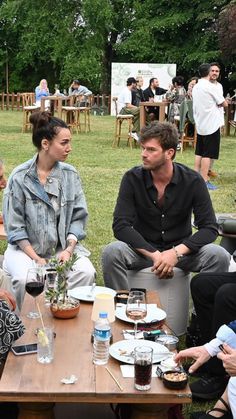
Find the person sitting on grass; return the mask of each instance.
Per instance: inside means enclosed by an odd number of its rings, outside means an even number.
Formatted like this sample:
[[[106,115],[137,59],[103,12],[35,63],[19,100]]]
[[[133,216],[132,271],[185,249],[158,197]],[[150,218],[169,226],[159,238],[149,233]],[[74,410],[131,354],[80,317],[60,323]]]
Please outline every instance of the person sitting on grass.
[[[222,325],[218,330],[214,339],[202,346],[194,347],[180,351],[175,357],[175,361],[178,363],[183,361],[187,358],[192,358],[196,361],[189,367],[189,374],[193,373],[213,356],[217,356],[223,363],[225,370],[230,377],[227,387],[223,394],[212,409],[207,412],[196,412],[191,415],[191,419],[205,419],[215,417],[227,419],[236,418],[236,342],[236,322],[235,320],[227,325]]]

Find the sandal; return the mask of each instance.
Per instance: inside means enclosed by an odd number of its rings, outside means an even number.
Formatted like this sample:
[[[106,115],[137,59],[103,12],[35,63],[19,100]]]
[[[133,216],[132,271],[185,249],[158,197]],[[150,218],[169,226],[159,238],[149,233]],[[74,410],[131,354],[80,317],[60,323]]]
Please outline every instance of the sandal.
[[[221,402],[226,408],[226,410],[219,408],[215,407],[206,412],[195,412],[190,415],[190,418],[193,419],[210,419],[216,417],[212,415],[209,413],[216,411],[224,414],[217,419],[219,419],[223,418],[224,419],[233,419],[233,417],[229,406],[225,401],[223,398],[219,398],[219,399]]]

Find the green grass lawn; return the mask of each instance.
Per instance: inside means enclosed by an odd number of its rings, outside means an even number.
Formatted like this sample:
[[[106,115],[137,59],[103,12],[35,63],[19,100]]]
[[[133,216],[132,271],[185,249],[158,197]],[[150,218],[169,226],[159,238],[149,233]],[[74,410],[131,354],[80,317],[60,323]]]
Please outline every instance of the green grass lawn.
[[[85,243],[86,247],[91,251],[91,259],[97,271],[99,284],[103,282],[100,263],[100,258],[103,247],[113,239],[113,235],[111,227],[113,211],[121,178],[125,171],[131,167],[140,164],[140,151],[138,147],[131,150],[126,144],[126,140],[122,139],[120,148],[112,149],[115,125],[115,118],[110,116],[97,117],[91,116],[91,133],[73,134],[72,143],[72,151],[67,161],[77,168],[81,176],[89,211],[89,218]],[[6,174],[9,175],[13,168],[32,157],[35,151],[31,141],[31,133],[22,134],[22,112],[12,111],[0,111],[0,157],[4,160],[6,168]],[[215,212],[235,212],[236,190],[235,186],[236,170],[235,160],[236,152],[236,137],[222,137],[220,159],[215,164],[214,169],[220,174],[214,183],[219,186],[218,190],[210,192]],[[194,152],[192,148],[187,148],[182,154],[178,152],[175,160],[193,168],[194,160]],[[194,403],[190,408],[186,408],[186,415],[191,410],[205,409],[205,405],[198,406]],[[0,254],[5,250],[6,243],[0,242]]]

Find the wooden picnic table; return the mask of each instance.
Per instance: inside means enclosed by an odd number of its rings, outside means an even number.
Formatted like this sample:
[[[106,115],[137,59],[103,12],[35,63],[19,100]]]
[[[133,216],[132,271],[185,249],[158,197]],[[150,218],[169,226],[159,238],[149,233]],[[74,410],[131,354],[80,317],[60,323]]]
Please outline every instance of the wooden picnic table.
[[[43,295],[38,297],[44,320],[45,325],[53,326],[56,333],[54,359],[51,364],[45,365],[37,363],[36,354],[21,356],[15,356],[9,352],[0,383],[0,401],[15,401],[19,403],[20,412],[19,419],[50,419],[54,419],[53,407],[55,402],[80,403],[130,403],[136,406],[145,405],[146,409],[142,414],[142,418],[150,418],[149,406],[152,410],[154,404],[159,411],[157,418],[162,419],[167,418],[167,411],[169,404],[191,403],[191,393],[188,386],[183,390],[167,390],[159,378],[153,378],[151,390],[142,392],[134,389],[134,378],[123,378],[120,369],[120,362],[110,357],[108,366],[123,388],[122,392],[118,386],[103,366],[95,366],[92,361],[92,353],[91,334],[93,327],[91,319],[92,303],[82,302],[79,315],[73,319],[67,320],[61,320],[53,318],[48,307],[44,303]],[[34,304],[33,298],[26,294],[22,310],[21,317],[26,327],[26,334],[19,339],[16,343],[32,343],[36,341],[35,330],[41,324],[39,319],[30,320],[26,316]],[[113,342],[122,340],[122,330],[126,327],[124,322],[117,319],[112,325]],[[72,385],[66,385],[61,383],[62,378],[70,376],[72,374],[78,377],[78,381]],[[154,303],[158,301],[157,291],[148,291],[147,296],[149,303]],[[138,417],[134,414],[133,418]]]
[[[146,108],[151,107],[159,107],[159,121],[162,122],[165,120],[165,109],[167,105],[168,107],[169,101],[155,102],[148,101],[146,102],[140,102],[139,107],[140,105],[140,131],[142,127],[146,125]]]

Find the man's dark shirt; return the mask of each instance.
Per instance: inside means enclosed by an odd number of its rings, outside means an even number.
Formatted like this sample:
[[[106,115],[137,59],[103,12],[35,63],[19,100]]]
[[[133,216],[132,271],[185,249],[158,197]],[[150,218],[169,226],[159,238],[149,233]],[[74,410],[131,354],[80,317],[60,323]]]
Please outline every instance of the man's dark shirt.
[[[144,96],[145,100],[145,101],[149,101],[149,98],[154,98],[154,94],[150,86],[148,88],[143,91]],[[147,110],[148,113],[152,113],[155,114],[157,120],[158,118],[159,120],[159,107],[148,107]],[[160,87],[157,87],[155,90],[155,95],[162,95],[166,93],[167,91],[167,90]]]
[[[132,96],[132,102],[131,100],[132,105],[137,106],[139,106],[140,102],[141,102],[145,101],[144,94],[143,95],[143,90],[141,89],[135,88],[137,89],[133,89],[131,90]]]
[[[181,164],[177,163],[173,163],[174,171],[172,179],[165,189],[163,206],[159,208],[158,201],[158,193],[153,183],[150,170],[145,170],[142,166],[135,167],[126,172],[122,180],[114,214],[113,228],[114,234],[117,239],[126,243],[136,249],[145,249],[151,252],[158,250],[163,251],[181,243],[185,244],[192,252],[196,252],[203,246],[214,241],[218,234],[215,216],[209,194],[204,181],[200,174]],[[192,235],[191,221],[192,211],[194,214],[194,221],[199,230]]]

